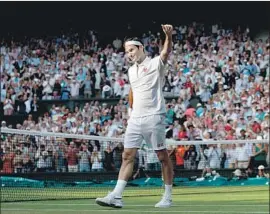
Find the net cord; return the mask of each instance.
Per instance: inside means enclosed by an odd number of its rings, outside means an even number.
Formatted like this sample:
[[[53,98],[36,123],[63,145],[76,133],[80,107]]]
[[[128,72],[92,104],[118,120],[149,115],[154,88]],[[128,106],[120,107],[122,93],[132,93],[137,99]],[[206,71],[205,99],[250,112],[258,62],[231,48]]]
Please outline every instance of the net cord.
[[[11,134],[28,135],[35,136],[52,137],[59,138],[78,139],[95,140],[109,142],[124,142],[124,138],[108,137],[99,136],[87,135],[74,134],[62,133],[48,132],[32,131],[16,129],[5,128],[1,128],[1,133]],[[202,140],[196,141],[179,141],[172,139],[166,139],[166,144],[169,145],[180,145],[203,144],[207,145],[212,144],[227,144],[248,143],[260,143],[269,144],[269,139],[257,140],[256,139],[250,140],[212,140],[204,141],[206,140],[200,141]]]

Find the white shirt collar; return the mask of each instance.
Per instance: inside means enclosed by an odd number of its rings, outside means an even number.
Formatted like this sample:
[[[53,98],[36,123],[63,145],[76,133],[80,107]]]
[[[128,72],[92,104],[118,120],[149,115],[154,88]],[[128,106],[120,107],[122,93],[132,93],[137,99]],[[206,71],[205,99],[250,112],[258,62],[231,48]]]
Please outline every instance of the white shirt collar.
[[[135,63],[136,66],[142,66],[146,64],[151,58],[147,56],[146,56],[144,60],[139,64],[136,62]]]

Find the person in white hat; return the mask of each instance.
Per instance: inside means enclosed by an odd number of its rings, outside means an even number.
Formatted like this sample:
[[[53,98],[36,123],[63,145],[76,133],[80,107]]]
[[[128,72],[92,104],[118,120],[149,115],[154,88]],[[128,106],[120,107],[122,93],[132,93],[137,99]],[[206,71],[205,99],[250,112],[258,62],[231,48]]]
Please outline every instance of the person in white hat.
[[[233,173],[234,174],[234,178],[240,179],[243,175],[240,169],[236,169]]]
[[[1,128],[7,128],[6,123],[6,121],[2,121],[1,124]]]
[[[112,95],[112,88],[107,84],[103,86],[102,91],[102,98],[110,98]]]
[[[113,191],[103,198],[97,198],[96,203],[102,206],[108,206],[118,208],[123,208],[122,194],[127,183],[132,174],[134,161],[137,151],[141,146],[144,139],[154,149],[161,163],[165,187],[165,192],[160,202],[155,205],[155,207],[162,208],[170,207],[172,203],[172,198],[171,194],[172,190],[173,170],[172,164],[168,155],[165,142],[165,120],[166,108],[163,93],[163,83],[165,76],[165,66],[172,48],[172,35],[173,29],[172,25],[162,25],[162,30],[164,31],[166,39],[162,50],[159,56],[157,56],[152,59],[145,54],[143,43],[137,38],[132,38],[125,41],[124,46],[129,62],[133,64],[128,71],[129,78],[132,91],[132,110],[125,135],[124,144],[124,149],[121,168],[119,174],[117,183]]]
[[[261,178],[265,177],[269,178],[269,174],[267,173],[265,173],[264,169],[266,168],[262,165],[261,164],[258,168],[258,173],[257,178]]]

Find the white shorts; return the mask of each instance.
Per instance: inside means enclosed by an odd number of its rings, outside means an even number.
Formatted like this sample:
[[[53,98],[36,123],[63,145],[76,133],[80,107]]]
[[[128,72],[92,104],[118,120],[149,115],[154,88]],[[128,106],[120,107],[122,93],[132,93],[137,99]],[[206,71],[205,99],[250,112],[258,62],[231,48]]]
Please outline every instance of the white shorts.
[[[142,117],[136,118],[132,117],[128,120],[128,124],[124,139],[124,148],[140,148],[143,140],[149,145],[152,145],[153,150],[161,150],[166,148],[165,141],[165,125],[166,127],[165,119],[165,115],[163,114],[156,114],[158,115],[153,115]]]

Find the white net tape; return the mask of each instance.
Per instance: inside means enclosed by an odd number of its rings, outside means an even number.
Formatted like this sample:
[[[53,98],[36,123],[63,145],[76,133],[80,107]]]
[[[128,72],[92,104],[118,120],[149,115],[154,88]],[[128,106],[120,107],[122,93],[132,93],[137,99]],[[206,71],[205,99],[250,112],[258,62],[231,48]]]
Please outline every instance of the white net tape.
[[[99,136],[87,135],[74,134],[62,133],[48,132],[32,131],[16,129],[5,128],[1,128],[1,133],[11,134],[28,135],[37,136],[62,138],[75,139],[96,140],[100,141],[115,142],[124,142],[124,138],[108,137]],[[258,140],[252,139],[254,140],[218,140],[198,141],[178,141],[171,139],[166,139],[166,144],[169,145],[182,145],[199,144],[203,144],[207,145],[212,144],[225,144],[246,143],[260,143],[269,144],[269,139]]]

